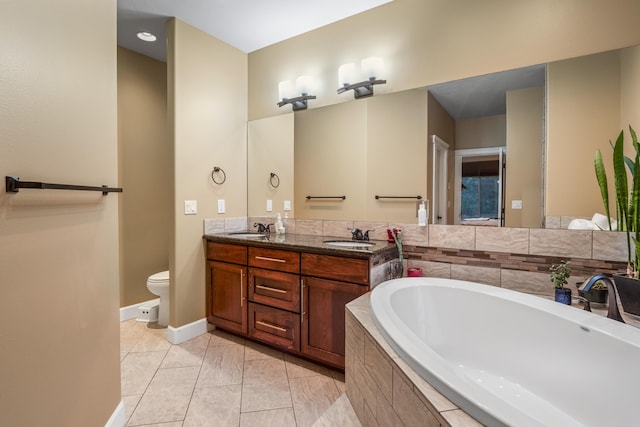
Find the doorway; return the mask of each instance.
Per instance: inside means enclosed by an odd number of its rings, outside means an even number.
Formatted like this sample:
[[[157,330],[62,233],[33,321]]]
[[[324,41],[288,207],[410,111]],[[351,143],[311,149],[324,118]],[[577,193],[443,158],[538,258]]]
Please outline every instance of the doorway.
[[[447,224],[447,210],[449,206],[447,191],[448,161],[448,151],[449,145],[443,140],[436,135],[432,135],[432,160],[433,158],[432,170],[433,174],[432,179],[432,213],[431,224]]]

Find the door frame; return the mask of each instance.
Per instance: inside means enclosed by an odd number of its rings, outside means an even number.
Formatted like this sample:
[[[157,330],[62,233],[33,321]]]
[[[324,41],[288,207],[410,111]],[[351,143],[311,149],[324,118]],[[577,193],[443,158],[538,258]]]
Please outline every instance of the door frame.
[[[501,146],[497,147],[493,147],[469,149],[461,149],[455,151],[454,182],[454,224],[461,224],[461,203],[462,167],[463,159],[471,157],[475,158],[487,156],[498,156],[499,160],[499,179],[498,210],[498,224],[503,227],[504,223],[503,201],[504,193],[504,181],[505,175],[504,170],[504,166],[506,158],[506,146]]]
[[[432,167],[431,220],[431,224],[447,224],[447,211],[449,206],[448,199],[448,154],[449,144],[435,134],[431,136],[432,144]],[[444,221],[441,223],[438,217]]]

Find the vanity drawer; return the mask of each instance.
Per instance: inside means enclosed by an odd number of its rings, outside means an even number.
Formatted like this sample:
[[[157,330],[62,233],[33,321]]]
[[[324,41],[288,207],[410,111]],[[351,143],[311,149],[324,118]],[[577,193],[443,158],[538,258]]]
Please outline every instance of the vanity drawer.
[[[300,279],[299,275],[295,274],[256,268],[249,268],[249,274],[248,295],[250,301],[275,307],[282,309],[299,313],[300,311]]]
[[[213,242],[207,242],[207,258],[213,260],[245,265],[247,264],[247,246],[241,245],[228,244]]]
[[[249,247],[249,266],[292,273],[299,273],[300,269],[300,254],[297,252],[283,250]]]
[[[301,274],[306,275],[360,284],[363,285],[369,285],[369,265],[368,260],[360,259],[348,258],[337,256],[324,255],[303,253],[301,259]]]
[[[250,302],[249,305],[249,336],[273,345],[298,352],[300,349],[300,315],[294,313]]]

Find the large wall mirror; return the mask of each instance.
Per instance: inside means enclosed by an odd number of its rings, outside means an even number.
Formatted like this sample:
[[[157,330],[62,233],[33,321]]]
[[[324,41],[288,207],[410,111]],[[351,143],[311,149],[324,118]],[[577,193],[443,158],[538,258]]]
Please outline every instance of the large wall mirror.
[[[609,141],[640,116],[640,46],[575,58],[358,100],[255,121],[249,124],[249,216],[276,215],[290,205],[289,218],[412,222],[417,220],[417,205],[426,200],[431,210],[429,223],[486,225],[514,227],[561,227],[573,217],[589,218],[603,209],[593,170],[593,157],[597,148],[606,150]],[[274,189],[266,179],[271,170],[280,174],[281,186]]]

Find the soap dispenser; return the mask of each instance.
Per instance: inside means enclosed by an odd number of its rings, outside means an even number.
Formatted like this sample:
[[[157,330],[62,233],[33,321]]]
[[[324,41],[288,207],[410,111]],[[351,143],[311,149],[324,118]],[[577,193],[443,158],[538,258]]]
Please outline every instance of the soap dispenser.
[[[276,234],[284,234],[285,232],[285,230],[280,213],[278,213],[277,216],[275,224],[276,232]]]
[[[418,222],[419,226],[426,226],[427,224],[427,213],[425,205],[425,204],[424,200],[420,205],[418,211]]]

